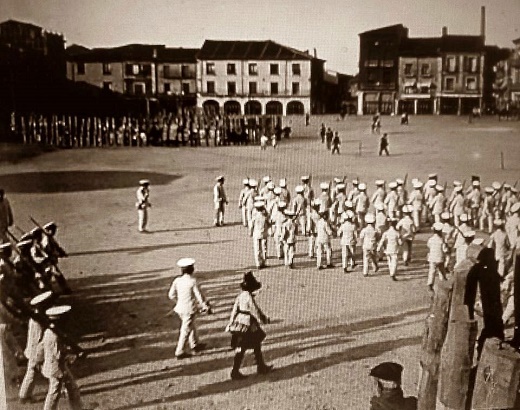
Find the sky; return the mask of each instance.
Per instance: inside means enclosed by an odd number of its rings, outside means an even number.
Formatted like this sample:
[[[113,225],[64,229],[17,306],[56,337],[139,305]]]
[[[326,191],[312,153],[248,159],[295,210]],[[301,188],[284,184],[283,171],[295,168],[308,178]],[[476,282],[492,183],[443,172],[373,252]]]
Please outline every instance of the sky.
[[[205,39],[224,40],[272,40],[303,51],[316,49],[318,57],[326,60],[327,69],[349,74],[358,73],[359,33],[377,28],[400,23],[409,28],[409,37],[440,36],[443,26],[447,26],[450,34],[478,35],[480,30],[480,7],[486,6],[486,44],[513,47],[512,40],[520,37],[520,0],[259,0],[255,1],[235,0],[0,0],[0,21],[13,19],[36,24],[50,31],[63,33],[68,45],[79,44],[89,47],[109,47],[132,43],[161,44],[171,47],[200,48]]]

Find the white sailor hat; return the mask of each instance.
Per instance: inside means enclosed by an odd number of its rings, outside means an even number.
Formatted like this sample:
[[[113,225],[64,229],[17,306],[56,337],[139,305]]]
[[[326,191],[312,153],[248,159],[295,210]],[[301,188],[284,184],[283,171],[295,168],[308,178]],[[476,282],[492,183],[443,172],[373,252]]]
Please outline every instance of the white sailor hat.
[[[463,188],[462,189],[462,185],[458,185],[454,187],[454,192],[461,192]]]
[[[182,258],[177,261],[177,266],[182,269],[185,268],[187,268],[194,265],[195,264],[195,260],[192,258]]]
[[[438,184],[435,187],[436,190],[440,192],[444,191],[444,187],[442,185]]]
[[[336,177],[334,177],[334,181],[337,185],[338,184],[342,182],[342,178]]]
[[[64,314],[69,312],[72,308],[70,305],[60,305],[62,306],[58,306],[52,307],[46,310],[45,314],[50,318],[48,319],[56,319],[63,315]]]
[[[328,190],[329,188],[329,184],[327,182],[324,182],[320,183],[320,189],[324,190]]]
[[[516,193],[519,191],[513,186],[511,188],[511,192]]]
[[[146,179],[142,179],[139,181],[139,185],[148,185],[150,184],[150,180]]]
[[[252,187],[256,187],[258,186],[258,182],[254,179],[250,179],[249,182],[249,186]]]
[[[299,185],[295,187],[295,192],[298,193],[303,193],[304,191],[304,187],[300,185]]]
[[[428,184],[426,185],[430,187],[434,187],[438,184],[436,184],[436,180],[433,179],[429,179],[426,184]]]
[[[57,224],[53,221],[52,221],[48,223],[44,225],[43,224],[43,228],[46,230],[48,230],[52,228],[56,229],[57,228]]]
[[[322,202],[320,198],[318,198],[314,200],[313,205],[315,208],[319,208],[321,206]]]
[[[471,238],[475,237],[476,233],[476,232],[472,230],[469,230],[463,233],[464,238]]]
[[[267,184],[267,189],[270,190],[274,190],[275,186],[275,184],[271,181],[270,180]]]
[[[501,219],[499,218],[495,219],[494,219],[493,223],[495,224],[493,225],[500,226],[504,224],[504,221]]]
[[[462,222],[467,222],[469,219],[468,214],[464,213],[460,215],[459,220]]]
[[[264,201],[257,201],[255,202],[254,203],[254,207],[257,208],[263,208],[265,205]]]
[[[520,202],[516,202],[518,203],[515,203],[511,206],[510,211],[511,213],[515,213],[519,211],[520,209]]]
[[[404,205],[402,208],[402,212],[405,213],[411,213],[412,211],[412,207],[409,205]]]
[[[51,292],[50,290],[38,295],[30,300],[30,305],[35,306],[36,306],[48,300],[52,297],[52,290]]]
[[[438,232],[442,232],[444,226],[445,225],[440,222],[437,222],[433,224],[432,228],[433,230]]]
[[[284,201],[280,201],[277,206],[279,207],[277,208],[282,208],[282,209],[287,207],[287,203]]]
[[[345,203],[345,207],[348,208],[353,208],[353,204],[352,201],[348,200],[346,200]]]
[[[509,190],[507,189],[511,189],[511,185],[506,183],[503,185],[504,189]]]
[[[359,180],[357,178],[353,180],[352,181],[353,186],[354,185],[358,185],[359,184]]]
[[[395,182],[398,184],[396,185],[402,185],[404,184],[404,180],[400,178],[397,178]]]
[[[375,205],[375,209],[378,211],[383,211],[384,209],[384,205],[381,203],[379,203]]]
[[[483,245],[484,241],[484,238],[478,237],[476,237],[472,242],[473,246],[474,245],[480,246]]]
[[[456,180],[453,181],[453,186],[458,187],[458,186],[462,186],[462,183],[460,181]]]
[[[366,190],[366,184],[364,183],[359,183],[358,188],[358,189],[362,191],[365,190]]]
[[[367,213],[364,219],[366,223],[370,224],[375,222],[375,216],[371,213]]]
[[[393,181],[389,183],[388,186],[391,189],[396,189],[398,184],[396,183],[398,182]]]
[[[339,183],[338,185],[337,183],[336,190],[339,191],[344,190],[346,186],[345,185],[344,183]]]
[[[271,181],[271,177],[269,176],[264,176],[262,179],[264,183],[269,183],[267,182]]]
[[[279,187],[275,187],[274,190],[274,194],[276,195],[280,195],[282,193],[282,189]]]
[[[304,181],[308,181],[310,178],[310,176],[306,175],[302,176],[301,175],[301,180]]]
[[[450,213],[448,212],[442,212],[441,215],[441,219],[445,220],[449,220],[450,218]]]
[[[224,176],[222,175],[220,175],[214,179],[217,181],[220,181],[224,180]]]
[[[492,183],[492,188],[495,190],[499,190],[502,186],[500,182],[496,181]]]
[[[289,210],[285,210],[284,212],[284,216],[285,215],[289,217],[294,217],[295,215],[295,213],[293,211]]]
[[[23,240],[17,243],[17,247],[21,249],[28,247],[32,245],[32,240],[28,239],[29,240]]]
[[[472,186],[477,187],[481,186],[480,185],[480,181],[479,180],[475,180],[472,182]]]
[[[242,181],[244,185],[248,185],[249,183],[249,179],[245,178],[246,179],[242,179],[244,180]]]
[[[281,178],[283,179],[280,179],[279,184],[280,187],[285,188],[287,183],[285,178]]]
[[[344,222],[349,219],[349,218],[346,212],[344,212],[341,214],[340,221],[343,222]]]
[[[493,188],[488,186],[489,187],[485,187],[484,191],[486,192],[484,193],[491,194],[495,191],[494,190]]]
[[[417,180],[413,183],[413,187],[414,189],[418,189],[422,188],[423,184],[422,182]]]
[[[384,185],[385,181],[380,179],[378,180],[376,180],[375,183],[376,186],[380,186]]]
[[[428,175],[428,178],[431,179],[435,179],[437,178],[437,174],[436,173],[432,173]]]
[[[351,210],[347,210],[347,211],[343,213],[346,215],[348,219],[353,219],[355,216],[354,212]]]

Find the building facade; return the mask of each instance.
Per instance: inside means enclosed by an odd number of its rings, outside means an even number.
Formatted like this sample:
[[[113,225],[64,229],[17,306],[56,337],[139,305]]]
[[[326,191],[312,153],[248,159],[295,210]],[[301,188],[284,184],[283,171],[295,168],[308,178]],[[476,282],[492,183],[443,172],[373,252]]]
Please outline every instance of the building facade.
[[[313,96],[313,88],[320,85],[318,80],[313,81],[318,75],[314,66],[323,67],[324,61],[313,57],[309,54],[280,45],[272,41],[222,41],[206,40],[199,54],[200,94],[196,105],[208,113],[259,115],[267,114],[280,115],[299,115],[312,112],[315,103]]]
[[[492,80],[492,95],[494,99],[497,111],[506,111],[512,108],[516,109],[520,109],[520,38],[513,41],[515,48],[508,50],[502,49],[492,68],[493,75]]]

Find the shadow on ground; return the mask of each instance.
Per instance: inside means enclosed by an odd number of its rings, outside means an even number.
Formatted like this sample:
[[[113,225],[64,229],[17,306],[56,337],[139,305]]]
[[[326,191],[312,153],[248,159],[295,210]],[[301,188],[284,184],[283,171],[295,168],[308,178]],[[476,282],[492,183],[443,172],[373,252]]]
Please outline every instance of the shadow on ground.
[[[7,192],[22,193],[42,193],[75,192],[101,190],[108,190],[122,188],[137,187],[140,179],[149,179],[153,185],[166,185],[179,178],[179,175],[173,175],[151,172],[129,171],[57,171],[53,172],[32,172],[0,175],[0,187],[4,188]]]

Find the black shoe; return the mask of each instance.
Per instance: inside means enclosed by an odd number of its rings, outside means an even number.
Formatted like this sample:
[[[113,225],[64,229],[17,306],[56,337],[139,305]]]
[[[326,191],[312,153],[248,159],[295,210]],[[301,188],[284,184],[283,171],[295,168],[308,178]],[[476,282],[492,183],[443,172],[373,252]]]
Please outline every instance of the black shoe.
[[[176,359],[179,360],[190,358],[192,357],[192,355],[188,353],[183,353],[179,355],[176,355]]]
[[[204,343],[200,343],[196,345],[192,350],[195,352],[199,352],[205,350],[207,345]]]
[[[334,268],[334,265],[333,264],[329,264],[328,263],[327,268]]]
[[[21,404],[28,404],[33,403],[33,398],[31,397],[27,397],[29,398],[19,398],[20,405]]]
[[[242,374],[243,373],[237,372],[232,372],[231,375],[231,379],[234,380],[242,380],[246,378],[247,378],[247,376]]]
[[[397,281],[397,278],[395,276],[391,276],[391,278],[393,281]]]
[[[266,365],[262,366],[257,369],[257,373],[260,374],[265,374],[269,373],[273,370],[274,366],[272,365]]]
[[[342,269],[344,270],[344,273],[348,273],[348,269],[346,268]]]
[[[317,267],[318,270],[322,270],[325,268],[322,266]]]

